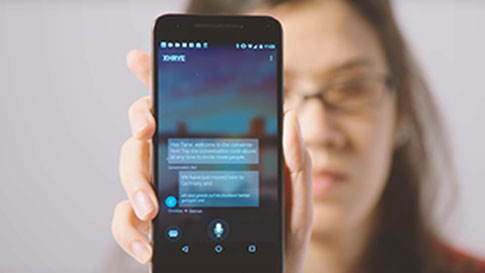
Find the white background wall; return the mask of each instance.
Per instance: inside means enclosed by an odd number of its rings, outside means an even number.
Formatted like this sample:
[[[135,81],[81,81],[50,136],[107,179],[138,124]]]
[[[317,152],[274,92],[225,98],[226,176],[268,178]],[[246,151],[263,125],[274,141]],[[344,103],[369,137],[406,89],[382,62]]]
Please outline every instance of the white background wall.
[[[129,71],[125,64],[125,54],[132,48],[148,50],[151,22],[159,13],[180,10],[184,1],[69,1],[21,1],[5,0],[0,2],[0,265],[0,272],[143,272],[144,268],[135,264],[116,247],[109,230],[113,207],[125,197],[118,179],[118,158],[120,145],[129,135],[127,109],[131,102],[148,92]],[[485,258],[485,202],[482,196],[485,191],[485,146],[482,142],[485,138],[485,90],[482,85],[485,74],[485,30],[485,1],[437,1],[402,1],[395,1],[399,20],[434,89],[451,129],[461,189],[459,206],[447,229],[453,243]]]
[[[485,258],[485,156],[485,89],[484,85],[485,73],[485,1],[475,0],[429,0],[425,1],[409,0],[394,0],[395,8],[403,30],[429,81],[447,122],[452,141],[459,181],[458,204],[445,229],[448,237],[459,247]]]

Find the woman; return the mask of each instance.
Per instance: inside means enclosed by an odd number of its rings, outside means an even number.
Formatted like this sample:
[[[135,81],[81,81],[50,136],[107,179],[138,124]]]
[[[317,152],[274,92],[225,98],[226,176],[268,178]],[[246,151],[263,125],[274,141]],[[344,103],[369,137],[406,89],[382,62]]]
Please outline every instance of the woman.
[[[385,0],[338,1],[334,0],[307,1],[191,1],[188,12],[209,13],[264,13],[278,18],[283,25],[285,36],[285,106],[283,147],[288,176],[286,180],[292,190],[289,194],[293,202],[286,212],[291,220],[287,225],[287,243],[285,269],[287,273],[302,272],[485,272],[485,264],[453,250],[440,240],[431,222],[430,205],[422,201],[434,199],[435,188],[443,177],[452,178],[453,174],[443,175],[444,170],[450,170],[449,155],[437,110],[430,93],[412,61],[394,19],[389,2]],[[150,100],[144,97],[130,108],[130,121],[134,136],[123,145],[120,165],[122,181],[129,198],[117,206],[113,221],[113,234],[122,248],[142,263],[150,262],[152,248],[139,230],[146,231],[149,221],[158,213],[156,198],[149,185],[148,165],[149,145],[146,141],[154,134],[155,122],[150,114]],[[134,51],[127,56],[128,67],[148,86],[149,58],[145,53]]]

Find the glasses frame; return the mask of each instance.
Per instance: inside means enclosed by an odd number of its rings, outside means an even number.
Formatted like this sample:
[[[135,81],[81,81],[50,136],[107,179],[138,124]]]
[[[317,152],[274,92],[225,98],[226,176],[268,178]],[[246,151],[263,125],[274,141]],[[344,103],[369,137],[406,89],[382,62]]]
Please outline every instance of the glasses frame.
[[[300,96],[303,100],[296,106],[295,110],[300,111],[302,106],[309,100],[313,99],[317,99],[321,101],[327,109],[336,112],[344,112],[348,113],[359,112],[366,110],[373,107],[381,102],[387,95],[395,90],[396,85],[396,79],[389,74],[385,74],[383,75],[375,75],[370,77],[366,77],[366,79],[374,80],[378,80],[382,81],[385,86],[386,91],[382,93],[380,97],[367,104],[362,105],[357,107],[347,107],[340,105],[335,104],[325,99],[325,94],[328,94],[332,87],[339,84],[328,84],[322,88],[321,88],[319,92],[313,94]]]

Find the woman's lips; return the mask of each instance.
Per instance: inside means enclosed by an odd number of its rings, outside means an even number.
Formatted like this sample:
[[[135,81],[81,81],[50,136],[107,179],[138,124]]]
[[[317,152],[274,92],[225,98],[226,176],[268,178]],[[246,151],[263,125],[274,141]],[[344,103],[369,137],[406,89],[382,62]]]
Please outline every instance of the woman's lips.
[[[336,172],[323,170],[325,171],[315,171],[312,173],[312,177],[313,193],[317,195],[325,195],[339,184],[342,183],[345,178],[344,174]]]

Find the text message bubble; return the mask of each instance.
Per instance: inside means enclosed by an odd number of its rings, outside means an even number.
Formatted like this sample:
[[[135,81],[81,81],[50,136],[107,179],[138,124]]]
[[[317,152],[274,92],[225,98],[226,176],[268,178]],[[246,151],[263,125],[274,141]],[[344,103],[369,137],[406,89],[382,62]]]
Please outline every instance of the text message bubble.
[[[170,138],[168,141],[168,155],[167,159],[169,164],[258,164],[259,153],[258,148],[258,139],[252,138],[237,139],[221,138]]]
[[[259,179],[258,171],[179,171],[179,207],[255,207],[259,206]]]

